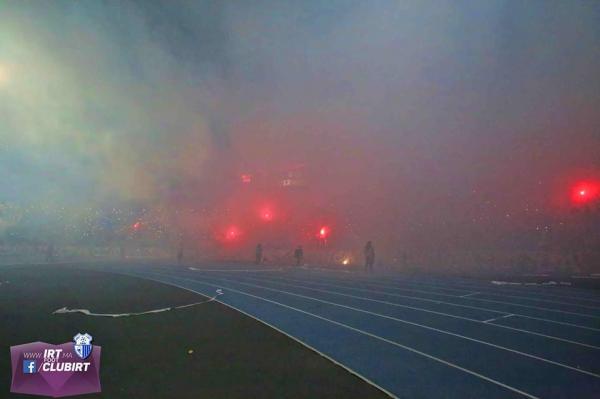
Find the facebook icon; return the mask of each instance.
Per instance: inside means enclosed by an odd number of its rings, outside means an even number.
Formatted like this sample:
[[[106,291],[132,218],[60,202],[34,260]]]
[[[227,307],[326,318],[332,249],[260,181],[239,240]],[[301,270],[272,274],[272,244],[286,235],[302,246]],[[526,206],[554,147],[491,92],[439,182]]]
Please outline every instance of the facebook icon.
[[[37,372],[36,363],[36,361],[32,360],[24,360],[23,363],[23,373],[26,374],[33,374]]]

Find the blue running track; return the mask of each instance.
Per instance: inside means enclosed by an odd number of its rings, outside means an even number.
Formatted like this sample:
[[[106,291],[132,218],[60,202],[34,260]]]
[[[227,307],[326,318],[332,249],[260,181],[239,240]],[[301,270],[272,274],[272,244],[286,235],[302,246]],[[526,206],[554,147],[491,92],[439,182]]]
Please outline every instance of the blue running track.
[[[480,281],[452,278],[410,277],[399,274],[373,275],[335,271],[299,269],[277,269],[191,268],[151,265],[126,266],[113,265],[101,269],[162,282],[212,297],[217,289],[224,291],[219,301],[277,329],[350,370],[395,398],[564,398],[573,399],[600,398],[600,295],[596,292],[565,287],[497,286]]]

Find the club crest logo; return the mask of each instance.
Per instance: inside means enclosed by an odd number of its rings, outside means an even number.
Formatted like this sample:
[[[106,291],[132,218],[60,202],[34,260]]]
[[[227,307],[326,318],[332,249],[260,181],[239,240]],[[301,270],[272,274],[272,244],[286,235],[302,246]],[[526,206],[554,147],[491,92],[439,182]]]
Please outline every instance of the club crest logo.
[[[74,342],[74,351],[80,358],[85,360],[90,354],[92,351],[93,346],[90,341],[94,340],[92,336],[86,333],[83,334],[79,333],[73,338]]]

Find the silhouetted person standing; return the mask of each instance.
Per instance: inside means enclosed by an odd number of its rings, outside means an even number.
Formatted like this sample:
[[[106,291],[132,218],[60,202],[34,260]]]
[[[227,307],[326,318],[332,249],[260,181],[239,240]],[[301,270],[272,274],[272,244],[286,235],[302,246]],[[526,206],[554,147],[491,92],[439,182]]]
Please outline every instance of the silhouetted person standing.
[[[258,244],[257,245],[255,251],[255,264],[258,265],[262,264],[263,260],[263,251],[262,244],[260,243]]]
[[[184,251],[183,246],[180,246],[178,250],[177,257],[177,262],[180,266],[182,264],[184,255]]]
[[[299,267],[303,262],[303,250],[302,246],[298,246],[295,250],[294,253],[294,257],[296,261],[296,267]]]
[[[364,249],[365,263],[365,271],[369,272],[369,271],[373,272],[373,267],[375,260],[375,253],[374,248],[371,241],[368,241]]]
[[[51,262],[53,261],[55,256],[54,252],[55,252],[54,246],[51,242],[47,247],[46,252],[46,262]]]

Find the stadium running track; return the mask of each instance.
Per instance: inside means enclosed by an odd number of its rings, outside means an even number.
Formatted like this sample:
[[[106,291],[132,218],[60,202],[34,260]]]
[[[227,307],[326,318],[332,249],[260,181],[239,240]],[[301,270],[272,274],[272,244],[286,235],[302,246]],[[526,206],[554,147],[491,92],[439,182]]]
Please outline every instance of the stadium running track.
[[[368,274],[319,269],[199,268],[150,265],[129,266],[115,265],[101,269],[161,282],[208,296],[220,288],[223,292],[218,301],[262,322],[311,348],[394,397],[405,398],[600,398],[600,293],[563,286],[498,286],[487,282],[455,278],[413,277],[396,274]]]

